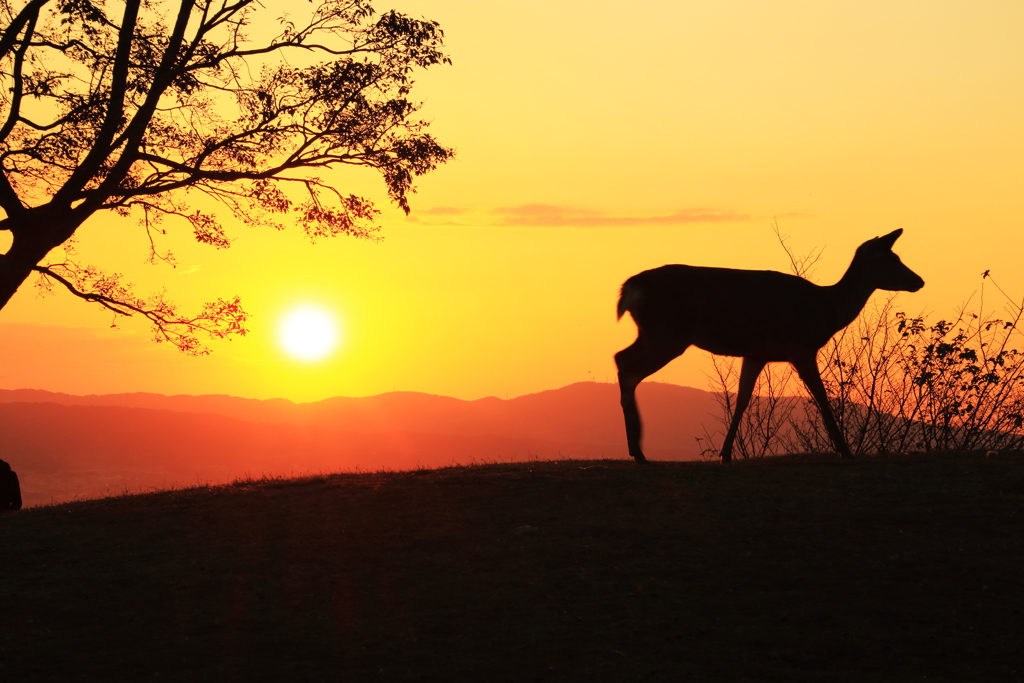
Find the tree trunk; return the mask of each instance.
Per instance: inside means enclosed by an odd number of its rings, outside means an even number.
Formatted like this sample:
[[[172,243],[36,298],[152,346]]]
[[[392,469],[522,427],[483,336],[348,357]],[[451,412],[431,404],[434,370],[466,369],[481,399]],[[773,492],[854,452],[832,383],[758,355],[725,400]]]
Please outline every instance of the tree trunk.
[[[66,241],[67,237],[61,238],[61,234],[69,236],[74,233],[74,229],[68,229],[65,221],[56,221],[47,216],[40,214],[10,226],[14,238],[11,246],[7,253],[0,256],[0,310],[6,305],[33,271],[34,267],[40,263],[52,249]]]

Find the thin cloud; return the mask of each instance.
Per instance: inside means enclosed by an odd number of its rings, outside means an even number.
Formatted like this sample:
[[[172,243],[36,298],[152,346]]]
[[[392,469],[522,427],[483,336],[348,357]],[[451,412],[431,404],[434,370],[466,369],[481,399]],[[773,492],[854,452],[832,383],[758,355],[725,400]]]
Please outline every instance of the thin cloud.
[[[421,212],[418,218],[410,217],[413,221],[436,225],[467,225],[505,227],[596,227],[669,226],[696,223],[732,222],[750,220],[750,215],[735,212],[701,208],[683,209],[670,214],[638,215],[612,215],[589,209],[536,203],[516,206],[473,210],[439,207]],[[444,216],[450,219],[442,222],[430,220],[429,216]],[[458,222],[453,222],[450,217],[459,217]]]
[[[525,204],[514,207],[500,207],[492,209],[490,213],[501,216],[514,216],[530,218],[543,218],[560,217],[570,214],[578,216],[599,216],[599,212],[586,209],[572,209],[555,205],[543,204]]]
[[[425,215],[461,215],[467,213],[467,209],[462,208],[442,206],[443,207],[435,207],[419,212]]]
[[[651,215],[610,215],[591,210],[540,204],[528,204],[523,206],[498,208],[491,211],[496,217],[495,224],[504,226],[577,227],[652,226],[667,226],[694,223],[746,221],[750,216],[733,212],[699,208],[679,210],[671,214]]]

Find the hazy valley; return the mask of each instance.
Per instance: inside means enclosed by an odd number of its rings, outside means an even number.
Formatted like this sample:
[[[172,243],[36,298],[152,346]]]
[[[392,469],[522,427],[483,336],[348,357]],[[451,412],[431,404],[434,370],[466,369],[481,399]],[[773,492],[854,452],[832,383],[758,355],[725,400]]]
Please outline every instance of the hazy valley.
[[[228,481],[242,477],[287,476],[324,472],[415,468],[462,464],[569,458],[626,458],[617,385],[601,383],[578,383],[561,388],[506,400],[490,397],[471,401],[414,392],[397,392],[361,398],[337,397],[301,405],[282,399],[258,400],[221,395],[169,396],[142,393],[79,396],[35,390],[0,390],[0,432],[4,435],[1,455],[20,475],[25,506],[73,499]],[[718,407],[710,393],[692,388],[651,382],[641,385],[639,396],[645,419],[647,451],[655,460],[692,460],[701,457],[696,438],[717,425]]]

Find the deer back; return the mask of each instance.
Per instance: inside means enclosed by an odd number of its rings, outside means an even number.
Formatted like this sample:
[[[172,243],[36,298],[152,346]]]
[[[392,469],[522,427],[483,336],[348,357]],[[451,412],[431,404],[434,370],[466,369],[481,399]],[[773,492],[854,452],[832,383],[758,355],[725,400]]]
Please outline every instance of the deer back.
[[[790,360],[794,351],[818,350],[842,325],[826,289],[799,277],[778,272],[672,265],[667,265],[632,276],[623,286],[623,302],[632,315],[642,336],[666,338],[685,344],[692,344],[718,355],[753,356],[773,361]]]

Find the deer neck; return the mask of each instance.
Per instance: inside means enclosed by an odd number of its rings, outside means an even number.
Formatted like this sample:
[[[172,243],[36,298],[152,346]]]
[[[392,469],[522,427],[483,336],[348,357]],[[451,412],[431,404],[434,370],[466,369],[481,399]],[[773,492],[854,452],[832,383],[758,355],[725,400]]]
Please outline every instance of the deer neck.
[[[857,272],[856,266],[851,266],[838,283],[829,287],[830,294],[837,317],[838,329],[842,329],[851,323],[860,313],[876,288],[867,279]]]

